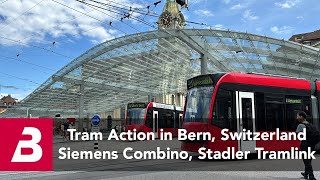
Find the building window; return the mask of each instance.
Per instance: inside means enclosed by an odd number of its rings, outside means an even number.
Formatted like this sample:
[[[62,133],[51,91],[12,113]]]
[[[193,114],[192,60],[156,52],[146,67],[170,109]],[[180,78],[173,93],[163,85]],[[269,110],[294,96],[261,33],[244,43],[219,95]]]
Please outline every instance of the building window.
[[[308,45],[311,46],[311,41],[304,41],[303,43],[304,45]]]
[[[297,37],[296,38],[297,42],[298,41],[302,40],[302,38],[303,37],[299,36]]]

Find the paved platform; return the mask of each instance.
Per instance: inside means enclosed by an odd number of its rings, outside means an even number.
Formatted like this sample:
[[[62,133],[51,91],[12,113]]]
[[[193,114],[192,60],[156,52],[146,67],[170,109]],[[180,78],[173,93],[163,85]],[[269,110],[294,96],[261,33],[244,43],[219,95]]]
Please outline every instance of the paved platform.
[[[168,172],[155,172],[127,171],[109,171],[105,172],[101,171],[91,172],[77,172],[70,171],[66,172],[44,172],[18,173],[0,173],[0,180],[5,180],[9,179],[14,180],[22,179],[27,180],[37,179],[42,180],[68,180],[72,179],[85,180],[89,179],[92,180],[213,180],[211,179],[220,180],[255,180],[259,179],[268,180],[296,180],[301,179],[300,172],[296,171],[260,171],[256,172],[250,171],[222,171],[224,172],[216,171],[196,171],[178,172],[174,171]],[[316,177],[320,177],[320,171],[314,173]]]
[[[190,162],[185,160],[126,160],[119,154],[119,159],[115,160],[57,160],[59,155],[58,150],[62,147],[69,147],[75,150],[93,150],[93,141],[87,141],[69,142],[61,143],[57,141],[54,145],[54,164],[55,172],[21,172],[23,173],[16,172],[0,173],[0,179],[39,179],[43,180],[74,179],[91,179],[96,180],[101,179],[122,179],[126,180],[137,179],[141,180],[158,179],[174,180],[191,179],[257,179],[301,179],[300,172],[304,168],[301,160],[260,160],[256,159],[244,160],[198,160],[195,155],[194,160]],[[169,147],[173,150],[180,150],[180,142],[175,139],[172,141],[140,141],[130,142],[108,141],[99,141],[99,150],[106,150],[110,151],[115,150],[120,152],[125,148],[129,146],[137,150],[150,150],[159,147],[164,148]],[[320,156],[318,153],[317,159],[313,161],[314,170],[320,170]],[[319,179],[320,177],[320,171],[314,172]]]

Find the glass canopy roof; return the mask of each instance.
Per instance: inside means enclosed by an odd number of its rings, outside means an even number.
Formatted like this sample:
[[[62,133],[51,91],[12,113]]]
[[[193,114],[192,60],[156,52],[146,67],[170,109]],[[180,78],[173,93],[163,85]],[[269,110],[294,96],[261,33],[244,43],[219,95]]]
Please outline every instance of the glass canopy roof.
[[[155,96],[167,94],[186,92],[186,80],[201,73],[200,58],[207,57],[207,73],[226,72],[234,71],[241,72],[252,72],[282,75],[313,80],[320,77],[319,49],[291,42],[253,34],[223,30],[199,29],[185,29],[183,30],[161,30],[129,35],[108,41],[94,47],[75,59],[53,75],[45,82],[16,106],[15,111],[26,111],[59,112],[75,114],[79,113],[80,86],[84,87],[82,93],[83,97],[84,113],[90,113],[107,112],[133,101],[147,101],[148,95]]]

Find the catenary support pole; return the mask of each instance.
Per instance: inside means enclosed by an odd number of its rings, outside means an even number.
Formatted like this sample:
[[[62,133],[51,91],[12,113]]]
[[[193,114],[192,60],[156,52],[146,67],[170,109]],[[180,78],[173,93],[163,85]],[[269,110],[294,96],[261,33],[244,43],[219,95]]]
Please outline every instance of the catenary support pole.
[[[84,103],[84,85],[82,84],[80,84],[80,90],[79,105],[79,131],[82,132],[83,130],[83,121],[84,115],[83,117]]]
[[[201,75],[206,74],[207,74],[207,66],[208,58],[207,54],[202,54],[201,57],[200,62],[201,60]]]

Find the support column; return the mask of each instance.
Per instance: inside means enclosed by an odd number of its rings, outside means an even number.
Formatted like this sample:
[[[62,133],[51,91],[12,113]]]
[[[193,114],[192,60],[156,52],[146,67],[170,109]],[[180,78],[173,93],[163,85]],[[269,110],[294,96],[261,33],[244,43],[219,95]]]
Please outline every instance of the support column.
[[[172,94],[170,100],[171,98],[171,103],[169,103],[173,105],[176,104],[175,97],[175,96],[176,95]]]
[[[90,125],[90,118],[89,113],[87,113],[86,120],[86,127],[87,133],[89,131],[90,127],[89,123]]]
[[[207,67],[208,57],[206,53],[201,55],[201,60],[200,58],[201,62],[201,75],[206,74],[207,74]]]
[[[176,93],[175,98],[175,105],[177,106],[181,106],[180,95],[180,93]]]
[[[27,114],[27,118],[30,118],[29,112],[29,108],[28,107],[26,112]]]
[[[84,103],[84,85],[82,84],[80,84],[80,90],[79,105],[79,131],[82,132],[83,130],[83,121],[84,115],[83,117]]]

